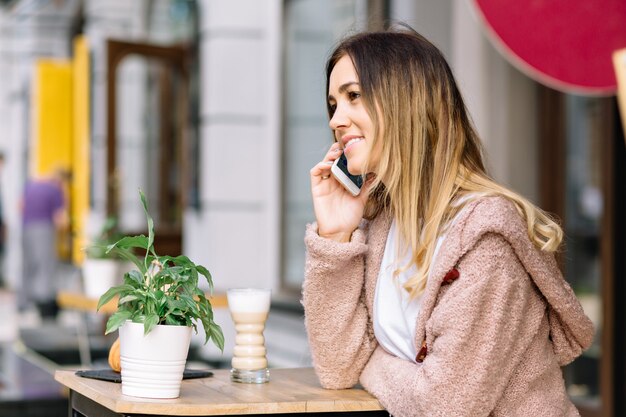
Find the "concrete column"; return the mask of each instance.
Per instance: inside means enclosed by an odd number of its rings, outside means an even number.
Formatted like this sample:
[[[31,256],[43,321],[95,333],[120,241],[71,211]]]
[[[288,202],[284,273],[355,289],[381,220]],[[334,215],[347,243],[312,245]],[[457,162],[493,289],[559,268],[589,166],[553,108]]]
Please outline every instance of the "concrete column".
[[[279,231],[280,146],[280,98],[281,94],[280,65],[281,2],[277,0],[266,1],[248,0],[214,0],[199,3],[201,16],[201,95],[200,112],[201,120],[200,152],[201,182],[200,193],[201,211],[190,210],[185,214],[184,249],[189,256],[208,267],[212,273],[218,290],[242,286],[278,288]]]

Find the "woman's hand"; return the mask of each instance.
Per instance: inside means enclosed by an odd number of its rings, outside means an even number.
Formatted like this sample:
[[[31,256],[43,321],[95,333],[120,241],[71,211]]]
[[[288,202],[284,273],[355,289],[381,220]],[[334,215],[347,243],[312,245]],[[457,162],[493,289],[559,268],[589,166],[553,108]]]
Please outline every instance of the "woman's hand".
[[[348,242],[353,232],[357,227],[363,216],[364,209],[368,194],[368,186],[364,184],[360,194],[354,198],[331,174],[331,167],[333,163],[342,153],[338,143],[333,143],[323,160],[314,166],[310,171],[312,195],[315,214],[318,226],[318,234],[323,237],[342,242]]]

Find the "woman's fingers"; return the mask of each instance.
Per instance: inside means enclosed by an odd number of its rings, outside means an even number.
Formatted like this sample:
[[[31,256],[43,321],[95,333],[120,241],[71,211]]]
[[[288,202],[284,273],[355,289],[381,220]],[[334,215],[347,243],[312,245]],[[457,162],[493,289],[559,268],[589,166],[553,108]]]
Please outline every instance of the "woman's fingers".
[[[341,150],[338,142],[334,142],[331,146],[326,154],[324,158],[324,161],[333,161],[339,157],[341,153]]]
[[[331,167],[334,162],[341,154],[341,150],[339,146],[339,143],[335,142],[331,146],[321,162],[315,165],[310,171],[312,181],[317,180],[316,183],[320,181],[329,179],[331,174]]]
[[[311,179],[314,180],[320,181],[329,179],[331,174],[331,168],[334,161],[321,161],[313,167],[310,171]]]

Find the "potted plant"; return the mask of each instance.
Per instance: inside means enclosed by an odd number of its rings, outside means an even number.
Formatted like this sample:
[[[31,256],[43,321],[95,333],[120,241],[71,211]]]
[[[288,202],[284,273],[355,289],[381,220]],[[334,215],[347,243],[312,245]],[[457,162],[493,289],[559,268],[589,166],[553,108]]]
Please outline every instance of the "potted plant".
[[[95,239],[85,252],[86,257],[82,265],[83,288],[86,296],[92,298],[98,298],[109,288],[121,283],[120,275],[121,263],[113,253],[107,252],[108,246],[121,238],[117,225],[117,219],[114,217],[108,217]]]
[[[206,268],[193,262],[185,256],[157,256],[154,247],[154,229],[153,220],[149,214],[145,196],[140,189],[140,197],[148,223],[148,236],[127,236],[108,246],[107,251],[132,262],[136,268],[124,274],[123,283],[108,290],[99,300],[98,309],[115,297],[119,297],[117,310],[107,322],[105,335],[119,329],[122,385],[122,393],[126,395],[154,398],[177,398],[179,394],[182,377],[190,343],[192,327],[197,333],[197,321],[201,322],[205,332],[205,344],[210,340],[222,351],[225,343],[221,327],[214,322],[211,303],[199,285],[199,276],[205,276],[211,293],[213,289],[212,276]],[[146,251],[142,259],[135,254],[135,250]]]

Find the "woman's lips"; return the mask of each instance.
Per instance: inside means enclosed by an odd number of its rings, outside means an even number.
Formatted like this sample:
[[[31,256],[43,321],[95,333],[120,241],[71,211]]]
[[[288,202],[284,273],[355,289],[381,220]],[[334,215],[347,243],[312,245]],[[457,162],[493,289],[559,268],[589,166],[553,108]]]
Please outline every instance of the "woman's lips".
[[[364,140],[364,138],[362,137],[355,137],[348,140],[348,141],[344,143],[344,151],[347,151],[351,146]]]

